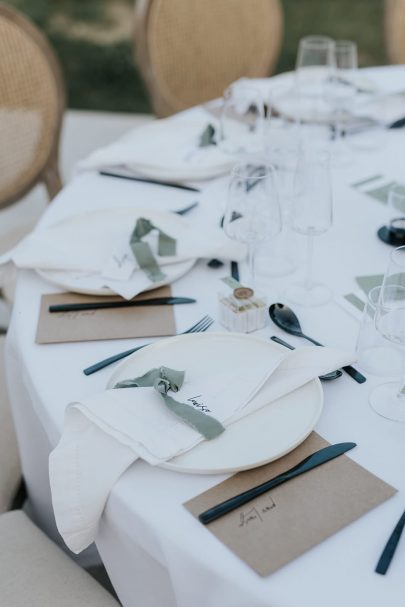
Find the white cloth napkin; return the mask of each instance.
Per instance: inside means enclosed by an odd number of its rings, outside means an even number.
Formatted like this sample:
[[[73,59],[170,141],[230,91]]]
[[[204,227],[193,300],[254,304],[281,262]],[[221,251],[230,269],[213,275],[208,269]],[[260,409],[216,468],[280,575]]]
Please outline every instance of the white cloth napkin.
[[[140,456],[154,466],[192,448],[203,439],[200,434],[180,421],[168,411],[159,395],[151,388],[126,388],[106,391],[80,402],[74,402],[67,407],[63,432],[60,442],[50,456],[50,477],[53,505],[58,529],[69,548],[74,552],[79,553],[95,539],[100,518],[110,491],[122,473]],[[187,402],[188,397],[198,394],[213,416],[227,426],[301,386],[317,376],[352,362],[352,357],[338,350],[327,348],[305,347],[293,352],[276,351],[269,349],[269,356],[256,360],[254,365],[244,364],[243,369],[228,370],[209,377],[201,377],[196,371],[186,374],[185,385],[173,397],[180,402]],[[141,374],[150,369],[141,369]]]
[[[210,122],[217,129],[217,120],[209,113],[201,108],[195,108],[169,118],[157,120],[135,129],[116,142],[96,151],[77,165],[79,171],[121,168],[129,169],[140,176],[171,181],[196,181],[212,178],[228,172],[234,163],[234,159],[222,151],[215,145],[199,147],[200,137]]]
[[[201,229],[188,224],[186,220],[179,222],[177,216],[171,219],[170,214],[114,209],[79,215],[49,227],[37,229],[20,242],[17,247],[0,257],[0,265],[11,261],[19,268],[78,273],[84,273],[83,280],[96,278],[95,288],[106,286],[123,297],[130,299],[153,284],[146,275],[138,266],[129,245],[130,236],[135,226],[137,217],[150,218],[153,223],[176,240],[176,256],[157,256],[157,241],[156,234],[152,234],[145,238],[150,244],[159,265],[168,267],[183,261],[198,258],[215,258],[240,261],[247,255],[245,246],[229,239],[221,229],[216,227]]]

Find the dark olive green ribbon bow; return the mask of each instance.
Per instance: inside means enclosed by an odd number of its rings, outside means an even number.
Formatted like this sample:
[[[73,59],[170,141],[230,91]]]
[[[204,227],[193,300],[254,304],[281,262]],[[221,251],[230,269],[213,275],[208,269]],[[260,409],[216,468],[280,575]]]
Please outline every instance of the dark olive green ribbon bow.
[[[168,391],[178,392],[183,384],[185,372],[179,371],[162,366],[151,370],[139,377],[118,382],[113,388],[148,387],[153,387],[160,394],[169,410],[202,435],[205,439],[210,440],[220,435],[225,429],[219,421],[207,414],[193,408],[195,407],[177,401],[168,395]]]
[[[158,243],[158,254],[161,256],[170,256],[176,254],[176,240],[171,237],[154,225],[149,219],[139,217],[130,238],[130,247],[139,266],[147,275],[152,282],[157,282],[167,278],[160,268],[153,254],[149,244],[142,241],[142,238],[148,234],[153,230],[157,230],[159,234]]]

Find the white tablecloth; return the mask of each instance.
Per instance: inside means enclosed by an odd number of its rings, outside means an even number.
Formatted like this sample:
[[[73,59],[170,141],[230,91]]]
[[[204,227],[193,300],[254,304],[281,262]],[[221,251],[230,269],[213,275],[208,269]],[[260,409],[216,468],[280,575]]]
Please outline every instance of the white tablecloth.
[[[112,491],[102,521],[96,544],[124,607],[191,607],[337,607],[352,605],[403,607],[405,598],[403,579],[405,542],[401,543],[387,576],[375,575],[374,568],[381,551],[405,505],[405,424],[395,424],[376,415],[368,405],[368,391],[382,379],[371,377],[365,385],[358,385],[345,374],[339,381],[324,383],[325,407],[316,430],[329,441],[356,441],[359,446],[348,455],[399,490],[396,496],[268,578],[260,578],[223,545],[183,508],[182,503],[223,480],[224,476],[183,475],[150,466],[139,460],[124,474]],[[136,339],[38,346],[34,343],[41,294],[57,291],[33,272],[21,272],[8,339],[7,360],[10,397],[14,413],[23,466],[35,519],[56,538],[50,499],[47,458],[60,436],[66,404],[103,389],[110,375],[112,367],[86,378],[81,369],[94,362],[137,343]],[[356,163],[334,172],[334,225],[328,233],[316,239],[314,274],[332,286],[336,296],[355,290],[354,276],[384,272],[390,248],[377,240],[376,229],[390,218],[390,210],[348,186],[352,182],[379,173],[405,182],[405,130],[387,131],[380,149],[356,153]],[[194,222],[216,224],[221,216],[226,194],[227,178],[204,184],[200,194],[103,177],[90,173],[77,176],[52,203],[42,219],[44,225],[79,211],[115,206],[149,206],[161,209],[178,209],[197,199],[201,205],[188,216]],[[193,270],[173,285],[173,294],[197,297],[198,305],[176,307],[178,330],[183,330],[207,313],[216,318],[216,294],[219,289],[219,278],[227,274],[228,268],[212,270],[201,260]],[[358,327],[358,322],[334,302],[315,309],[296,309],[308,333],[335,347],[354,348]],[[272,281],[282,301],[282,288],[302,272],[302,264],[295,274]],[[304,239],[296,234],[287,244],[301,260]],[[261,333],[264,339],[275,333],[298,345],[300,340],[287,336],[270,324]],[[392,77],[405,79],[405,68],[392,70]],[[386,79],[390,70],[381,72]]]

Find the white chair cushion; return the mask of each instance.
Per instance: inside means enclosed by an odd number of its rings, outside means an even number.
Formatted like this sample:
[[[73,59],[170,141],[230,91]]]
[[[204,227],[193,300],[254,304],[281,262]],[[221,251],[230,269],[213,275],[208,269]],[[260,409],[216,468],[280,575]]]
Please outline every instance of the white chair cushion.
[[[109,593],[102,588],[86,571],[81,568],[39,530],[22,511],[13,511],[0,516],[0,605],[6,607],[118,607],[118,604]]]
[[[5,380],[4,353],[4,344],[5,340],[3,336],[0,339],[0,513],[7,511],[11,505],[11,501],[18,487],[21,477],[21,471],[16,438],[8,398]]]

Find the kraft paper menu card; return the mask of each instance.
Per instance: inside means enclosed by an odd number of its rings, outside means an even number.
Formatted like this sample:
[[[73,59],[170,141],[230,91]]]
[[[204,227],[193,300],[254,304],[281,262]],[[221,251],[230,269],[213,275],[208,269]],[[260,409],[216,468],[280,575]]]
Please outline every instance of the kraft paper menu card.
[[[396,490],[357,464],[346,455],[342,455],[281,485],[207,525],[207,530],[212,533],[234,553],[261,576],[268,576],[354,521],[395,494]],[[303,458],[330,444],[314,432],[300,446],[282,458],[264,466],[237,474],[184,504],[187,509],[195,516],[223,501],[252,487],[272,478],[298,464]],[[342,438],[342,442],[352,440],[349,435]]]
[[[104,300],[113,301],[121,301],[120,297],[112,296],[102,297],[83,295],[72,293],[42,295],[36,339],[36,343],[43,344],[53,343],[74,342],[141,337],[168,336],[177,334],[174,315],[174,306],[168,305],[137,307],[128,307],[116,309],[105,309],[55,313],[49,313],[48,309],[51,304],[95,302]],[[168,286],[139,294],[135,299],[139,300],[157,297],[167,297],[171,295],[171,290]]]

